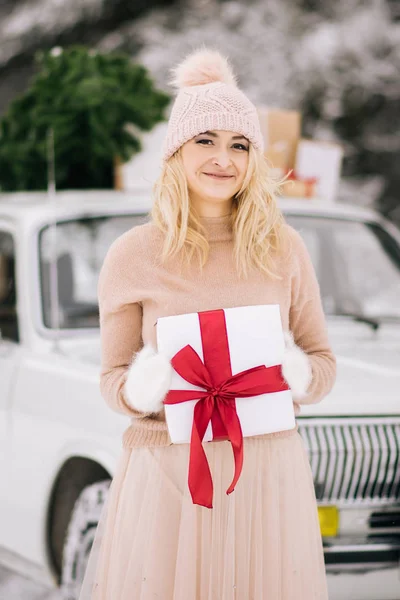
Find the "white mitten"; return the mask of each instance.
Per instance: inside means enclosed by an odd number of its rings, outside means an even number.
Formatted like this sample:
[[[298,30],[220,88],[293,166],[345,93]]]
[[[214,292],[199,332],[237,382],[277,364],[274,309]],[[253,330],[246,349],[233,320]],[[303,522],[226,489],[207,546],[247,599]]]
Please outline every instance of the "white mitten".
[[[163,401],[170,387],[173,368],[168,358],[161,354],[156,352],[150,345],[146,345],[137,353],[129,369],[124,389],[127,402],[131,407],[141,412],[152,413],[156,413],[161,411],[163,407]]]
[[[307,396],[306,392],[312,380],[312,368],[308,356],[300,347],[296,345],[293,339],[293,335],[289,332],[284,332],[285,345],[285,349],[282,361],[282,372],[283,376],[290,388],[294,400],[303,398]]]

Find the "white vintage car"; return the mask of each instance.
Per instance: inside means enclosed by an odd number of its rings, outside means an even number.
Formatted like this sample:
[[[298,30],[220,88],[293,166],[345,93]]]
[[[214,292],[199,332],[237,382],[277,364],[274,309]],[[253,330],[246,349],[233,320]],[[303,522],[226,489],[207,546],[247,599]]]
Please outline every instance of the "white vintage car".
[[[53,585],[61,583],[64,598],[75,600],[101,509],[121,450],[121,436],[128,423],[127,418],[109,410],[99,393],[99,339],[96,291],[98,273],[108,246],[120,233],[146,220],[151,197],[147,189],[132,193],[102,192],[60,193],[53,202],[44,194],[0,194],[0,453],[0,561],[17,570]],[[325,205],[308,200],[281,200],[286,219],[304,235],[318,275],[332,343],[338,362],[338,379],[333,391],[320,404],[304,407],[298,425],[309,452],[319,506],[331,600],[396,600],[400,595],[400,233],[372,211],[341,205]]]

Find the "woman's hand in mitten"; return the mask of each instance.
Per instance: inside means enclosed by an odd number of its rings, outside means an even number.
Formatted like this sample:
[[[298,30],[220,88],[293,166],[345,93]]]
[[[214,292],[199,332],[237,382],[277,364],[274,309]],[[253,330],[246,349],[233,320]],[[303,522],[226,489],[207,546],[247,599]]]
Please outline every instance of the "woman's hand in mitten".
[[[127,403],[137,411],[149,413],[156,413],[161,411],[163,407],[163,401],[170,388],[173,368],[170,362],[166,356],[157,352],[150,345],[146,345],[138,352],[129,368],[124,390]]]
[[[312,379],[312,368],[308,356],[300,347],[296,345],[293,339],[293,335],[289,332],[284,332],[285,348],[282,361],[282,374],[285,380],[291,389],[293,400],[299,400],[307,396],[307,391]],[[299,414],[300,410],[300,405],[294,401],[295,414]]]

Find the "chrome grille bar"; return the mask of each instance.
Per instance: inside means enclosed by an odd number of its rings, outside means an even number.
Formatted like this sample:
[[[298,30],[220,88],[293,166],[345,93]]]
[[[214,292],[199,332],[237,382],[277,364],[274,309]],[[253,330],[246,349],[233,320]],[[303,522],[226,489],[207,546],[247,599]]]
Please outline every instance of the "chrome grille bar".
[[[309,458],[314,481],[317,500],[323,502],[387,504],[400,501],[400,416],[388,417],[311,418],[303,417],[298,419],[299,431],[303,439]]]
[[[381,467],[378,476],[377,489],[377,493],[381,498],[385,489],[386,485],[387,472],[389,464],[389,450],[388,446],[387,437],[385,434],[386,428],[379,424],[378,428],[378,438],[380,442],[381,454]]]
[[[363,430],[363,439],[365,450],[367,457],[367,461],[365,467],[365,477],[363,478],[362,485],[359,491],[360,496],[358,497],[368,496],[367,490],[371,488],[371,479],[374,471],[377,465],[377,461],[379,453],[379,451],[375,452],[373,451],[374,446],[373,437],[371,434],[371,427],[365,426]]]
[[[333,425],[332,428],[334,433],[335,445],[337,449],[337,455],[338,459],[334,475],[334,481],[330,493],[332,497],[338,497],[342,482],[342,474],[344,473],[346,461],[344,440],[343,433],[338,425]]]
[[[389,454],[389,460],[387,478],[386,492],[385,497],[389,499],[391,491],[393,487],[394,480],[397,468],[399,456],[399,450],[396,443],[396,438],[394,434],[393,429],[389,427],[387,428],[388,444],[390,449]]]
[[[368,484],[365,493],[366,497],[374,497],[373,492],[375,485],[376,480],[379,469],[380,461],[379,442],[376,431],[376,427],[372,424],[368,429],[368,432],[370,437],[372,457],[372,461]]]

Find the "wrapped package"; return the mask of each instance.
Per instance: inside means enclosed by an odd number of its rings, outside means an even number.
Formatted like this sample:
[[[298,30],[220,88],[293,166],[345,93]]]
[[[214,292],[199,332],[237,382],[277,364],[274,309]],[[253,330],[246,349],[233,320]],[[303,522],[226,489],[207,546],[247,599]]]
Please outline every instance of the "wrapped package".
[[[298,144],[296,158],[295,171],[298,177],[303,179],[312,178],[317,178],[317,183],[315,195],[319,198],[329,201],[334,201],[336,196],[341,173],[341,167],[343,154],[343,150],[340,145],[331,143],[305,139],[301,139]]]
[[[232,492],[239,477],[243,460],[243,437],[293,429],[296,425],[291,393],[281,374],[281,363],[284,350],[284,344],[279,305],[264,305],[223,309],[161,318],[157,322],[158,349],[170,359],[174,369],[171,388],[164,402],[169,435],[173,443],[191,443],[189,485],[194,502],[206,506],[211,506],[212,492],[212,482],[202,445],[202,441],[227,440],[231,442],[235,459],[235,477],[227,493]]]

